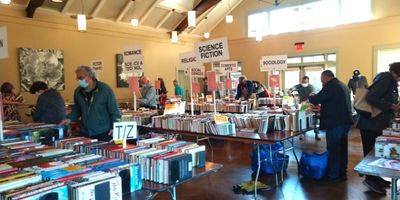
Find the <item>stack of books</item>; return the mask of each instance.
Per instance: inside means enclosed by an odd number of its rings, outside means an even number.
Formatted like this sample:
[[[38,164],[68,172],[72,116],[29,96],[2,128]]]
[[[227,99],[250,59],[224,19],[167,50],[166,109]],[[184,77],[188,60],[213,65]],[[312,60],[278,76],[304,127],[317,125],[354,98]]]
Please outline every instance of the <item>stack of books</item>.
[[[245,104],[230,102],[217,102],[216,105],[216,111],[218,112],[222,112],[241,113],[245,113],[247,110],[247,103]],[[211,103],[201,102],[197,103],[194,103],[194,111],[197,112],[214,112],[214,104]],[[187,110],[191,110],[191,104],[193,103],[187,103],[185,109]]]
[[[121,121],[133,121],[137,122],[137,125],[146,125],[150,123],[151,123],[151,117],[157,115],[157,110],[149,110],[147,111],[124,111],[122,112]]]
[[[400,136],[394,136],[390,135],[390,136],[387,135],[377,136],[375,143],[375,156],[378,157],[392,159],[400,159]]]

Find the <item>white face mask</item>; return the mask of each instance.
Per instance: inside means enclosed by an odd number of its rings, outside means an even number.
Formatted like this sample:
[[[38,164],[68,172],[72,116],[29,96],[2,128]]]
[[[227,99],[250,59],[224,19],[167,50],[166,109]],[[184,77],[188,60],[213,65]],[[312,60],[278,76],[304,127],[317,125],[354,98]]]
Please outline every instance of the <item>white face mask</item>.
[[[305,83],[300,84],[303,86],[301,87],[308,87],[308,85],[309,84]]]

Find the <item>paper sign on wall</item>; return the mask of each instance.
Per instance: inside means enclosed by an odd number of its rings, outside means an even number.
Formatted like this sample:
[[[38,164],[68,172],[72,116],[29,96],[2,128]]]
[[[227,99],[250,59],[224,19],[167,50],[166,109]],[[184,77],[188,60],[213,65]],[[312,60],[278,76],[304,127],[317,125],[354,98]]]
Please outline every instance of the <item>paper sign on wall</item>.
[[[113,140],[121,140],[136,139],[137,137],[137,122],[133,121],[129,121],[127,122],[115,122],[113,125]]]
[[[186,67],[185,72],[184,70],[185,75],[189,76],[189,72],[191,71],[192,75],[192,77],[203,78],[204,78],[206,74],[205,73],[205,67],[203,66],[195,66],[191,67]]]
[[[7,29],[4,25],[3,27],[0,27],[0,59],[8,58],[8,46],[7,33]]]
[[[224,74],[233,72],[237,72],[238,70],[238,62],[236,61],[223,61],[225,62],[220,62],[220,72],[224,73]]]
[[[214,71],[207,71],[207,85],[208,91],[216,91],[216,72]]]
[[[279,87],[280,81],[279,75],[270,75],[269,80],[269,87],[270,87],[274,88]]]
[[[232,90],[232,80],[230,79],[225,79],[225,86],[227,90]]]
[[[132,77],[134,76],[130,77],[128,81],[129,85],[129,88],[131,93],[135,93],[136,96],[140,96],[139,83],[139,78],[137,77]]]
[[[91,60],[91,65],[93,69],[97,72],[99,72],[103,71],[104,67],[104,63],[103,60],[93,60],[92,62]]]
[[[229,51],[227,39],[226,37],[222,37],[224,38],[213,39],[215,40],[210,40],[202,42],[195,43],[195,47],[196,61],[200,63],[207,63],[215,61],[229,60]]]
[[[192,89],[193,93],[197,94],[200,93],[200,83],[196,82],[193,82],[192,85]]]
[[[155,89],[157,90],[161,88],[161,81],[160,80],[156,80],[155,83]]]
[[[123,56],[124,62],[125,71],[128,72],[132,72],[139,73],[144,71],[144,59],[142,47],[141,45],[135,45],[125,48]]]
[[[278,70],[283,70],[287,68],[287,55],[276,55],[272,56],[263,56],[261,60],[260,61],[260,71],[263,72]]]

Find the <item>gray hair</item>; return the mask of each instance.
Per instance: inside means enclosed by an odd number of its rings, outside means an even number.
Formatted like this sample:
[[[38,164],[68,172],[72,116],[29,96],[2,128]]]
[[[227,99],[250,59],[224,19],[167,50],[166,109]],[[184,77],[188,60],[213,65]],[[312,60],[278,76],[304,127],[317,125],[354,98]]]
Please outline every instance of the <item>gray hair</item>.
[[[75,71],[75,73],[81,71],[86,72],[84,73],[93,79],[96,79],[96,73],[91,67],[83,65],[80,66],[79,65]]]

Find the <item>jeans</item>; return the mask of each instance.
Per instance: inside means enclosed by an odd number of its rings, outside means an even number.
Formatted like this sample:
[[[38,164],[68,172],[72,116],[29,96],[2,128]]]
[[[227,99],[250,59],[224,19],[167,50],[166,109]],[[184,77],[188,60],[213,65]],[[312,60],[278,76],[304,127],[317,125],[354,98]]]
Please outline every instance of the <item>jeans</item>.
[[[362,142],[363,150],[364,157],[373,149],[375,144],[375,140],[378,136],[382,135],[382,131],[365,130],[361,129],[360,128],[361,138]],[[366,175],[366,179],[369,180],[376,180],[377,177],[369,175]]]
[[[348,154],[348,133],[350,129],[351,125],[342,125],[331,129],[326,130],[326,138],[328,157],[328,167],[326,176],[333,179],[338,178],[341,176],[345,176],[347,172]]]

